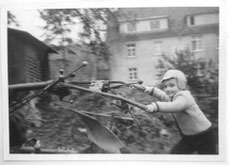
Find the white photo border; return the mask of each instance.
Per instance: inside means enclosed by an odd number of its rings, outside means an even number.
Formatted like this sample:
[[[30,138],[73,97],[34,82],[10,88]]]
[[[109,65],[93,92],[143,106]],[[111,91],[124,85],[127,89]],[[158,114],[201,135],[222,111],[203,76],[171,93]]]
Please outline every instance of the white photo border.
[[[226,0],[210,0],[205,2],[189,0],[160,0],[160,2],[154,3],[148,0],[144,0],[133,2],[123,0],[119,0],[115,2],[110,0],[78,0],[80,1],[72,0],[57,0],[43,1],[35,0],[31,1],[27,0],[20,1],[12,0],[1,2],[0,12],[1,10],[1,43],[0,47],[1,53],[0,61],[1,85],[1,117],[2,121],[1,126],[3,134],[0,139],[2,151],[2,160],[8,162],[10,161],[24,163],[23,161],[58,161],[63,160],[74,161],[79,160],[90,161],[94,160],[107,161],[151,161],[168,163],[189,162],[219,162],[223,163],[227,161],[227,140],[226,136],[228,131],[228,124],[226,108],[227,98],[225,89],[226,85],[226,71],[227,67],[226,62],[227,62],[226,49],[227,47],[226,42],[227,38],[226,23]],[[152,6],[164,7],[173,6],[191,7],[195,6],[208,7],[220,7],[220,37],[219,70],[219,111],[220,109],[219,118],[219,155],[208,156],[200,155],[191,155],[187,156],[179,155],[172,155],[132,154],[81,154],[67,155],[58,154],[54,155],[26,154],[9,154],[9,133],[8,126],[9,128],[8,113],[8,97],[7,52],[7,11],[14,8],[21,9],[55,8],[73,8],[73,6],[86,8],[91,7],[149,7]],[[76,2],[78,2],[76,6]]]

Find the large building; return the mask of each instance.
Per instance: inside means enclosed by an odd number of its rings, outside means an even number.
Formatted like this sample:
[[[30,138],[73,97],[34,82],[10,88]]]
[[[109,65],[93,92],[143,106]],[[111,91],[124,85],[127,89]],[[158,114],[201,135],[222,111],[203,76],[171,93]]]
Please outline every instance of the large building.
[[[65,74],[67,74],[71,72],[80,66],[83,62],[83,61],[87,61],[88,64],[87,67],[80,70],[76,72],[75,78],[71,79],[71,81],[85,81],[99,79],[105,80],[103,79],[108,79],[109,75],[109,66],[102,60],[94,55],[89,45],[83,44],[79,45],[77,44],[73,44],[75,45],[70,45],[66,46],[63,50],[59,50],[58,56],[57,54],[51,54],[50,57],[50,63],[51,75],[52,79],[56,79],[58,78],[60,73],[59,72],[60,69],[64,69]]]
[[[158,60],[162,54],[169,55],[173,55],[176,51],[188,49],[198,58],[203,59],[211,59],[217,63],[218,61],[219,26],[219,7],[163,7],[161,8],[122,8],[117,11],[118,16],[116,20],[112,20],[108,23],[107,38],[110,46],[110,50],[113,55],[110,65],[111,65],[111,79],[117,80],[130,81],[137,79],[143,80],[147,84],[153,84],[158,81],[156,77],[157,73],[156,64],[157,66]]]

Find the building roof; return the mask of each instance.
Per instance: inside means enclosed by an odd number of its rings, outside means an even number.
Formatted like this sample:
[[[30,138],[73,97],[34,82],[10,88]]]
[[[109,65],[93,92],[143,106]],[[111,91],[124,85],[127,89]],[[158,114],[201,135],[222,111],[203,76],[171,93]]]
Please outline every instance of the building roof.
[[[108,37],[110,41],[115,40],[126,40],[124,41],[133,40],[138,40],[158,38],[177,36],[186,35],[191,35],[200,33],[210,33],[215,32],[217,33],[219,29],[219,25],[218,24],[212,25],[205,25],[197,27],[191,27],[187,26],[186,21],[186,17],[192,15],[198,14],[213,13],[219,13],[219,7],[156,7],[150,8],[146,7],[144,8],[119,8],[117,14],[118,15],[117,19],[117,23],[119,24],[123,22],[131,21],[136,21],[159,18],[167,18],[168,20],[168,26],[169,26],[168,30],[157,32],[149,32],[126,34],[119,35],[119,33],[112,33],[112,27],[108,27],[111,32],[110,35],[108,32]],[[118,32],[118,28],[115,28],[117,32]],[[114,26],[114,25],[116,24],[111,25]]]
[[[118,13],[119,11],[119,15],[118,20],[121,21],[146,19],[146,18],[161,17],[161,16],[165,17],[169,17],[172,19],[176,19],[183,18],[188,15],[199,14],[201,14],[213,12],[219,12],[219,8],[217,7],[155,7],[151,8],[145,7],[143,8],[119,8]]]
[[[20,30],[11,28],[8,28],[8,37],[13,36],[20,39],[24,42],[30,43],[31,44],[37,48],[39,49],[43,49],[43,50],[48,52],[49,53],[54,53],[58,54],[58,52],[54,49],[47,45],[43,42],[38,39],[29,33],[25,31]]]

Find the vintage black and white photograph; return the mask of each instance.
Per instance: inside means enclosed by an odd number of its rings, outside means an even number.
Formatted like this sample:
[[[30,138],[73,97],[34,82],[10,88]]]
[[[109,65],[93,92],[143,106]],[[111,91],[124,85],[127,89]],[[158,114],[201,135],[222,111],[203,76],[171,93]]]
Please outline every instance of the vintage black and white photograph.
[[[220,45],[221,41],[220,28],[220,18],[221,10],[220,6],[207,6],[123,7],[104,7],[40,8],[29,8],[24,9],[10,8],[6,10],[7,18],[7,64],[8,104],[7,119],[8,133],[6,142],[10,156],[59,155],[114,155],[126,155],[169,156],[212,156],[217,158],[225,151],[222,144],[224,140],[220,141],[225,134],[219,131],[225,126],[220,125],[220,118],[225,112],[224,106],[219,106],[221,102],[219,94],[220,85]]]

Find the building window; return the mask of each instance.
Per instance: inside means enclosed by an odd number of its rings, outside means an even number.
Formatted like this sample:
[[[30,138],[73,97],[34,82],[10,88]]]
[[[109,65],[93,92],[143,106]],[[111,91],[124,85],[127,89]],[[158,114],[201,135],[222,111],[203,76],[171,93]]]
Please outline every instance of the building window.
[[[160,30],[161,29],[160,25],[160,21],[158,20],[151,20],[150,23],[150,30]]]
[[[127,25],[127,32],[136,32],[137,30],[136,23],[134,22],[128,22]]]
[[[219,23],[219,14],[217,13],[211,13],[209,14],[204,14],[196,15],[188,16],[187,18],[187,22],[188,26],[203,25],[211,24],[215,24]]]
[[[194,51],[202,51],[203,49],[203,42],[202,37],[198,36],[194,37],[193,36],[191,43],[191,50]]]
[[[136,45],[134,44],[128,44],[126,45],[127,51],[127,57],[131,58],[136,57]]]
[[[155,41],[153,44],[153,54],[156,55],[161,55],[162,53],[162,41]]]
[[[151,32],[155,32],[168,30],[168,18],[166,17],[162,17],[158,18],[148,18],[142,19],[130,20],[125,22],[121,22],[120,25],[120,32],[123,33],[134,34],[138,33]]]
[[[195,21],[194,16],[190,16],[190,25],[195,25]]]
[[[129,80],[137,80],[138,79],[137,72],[137,68],[129,68]]]

